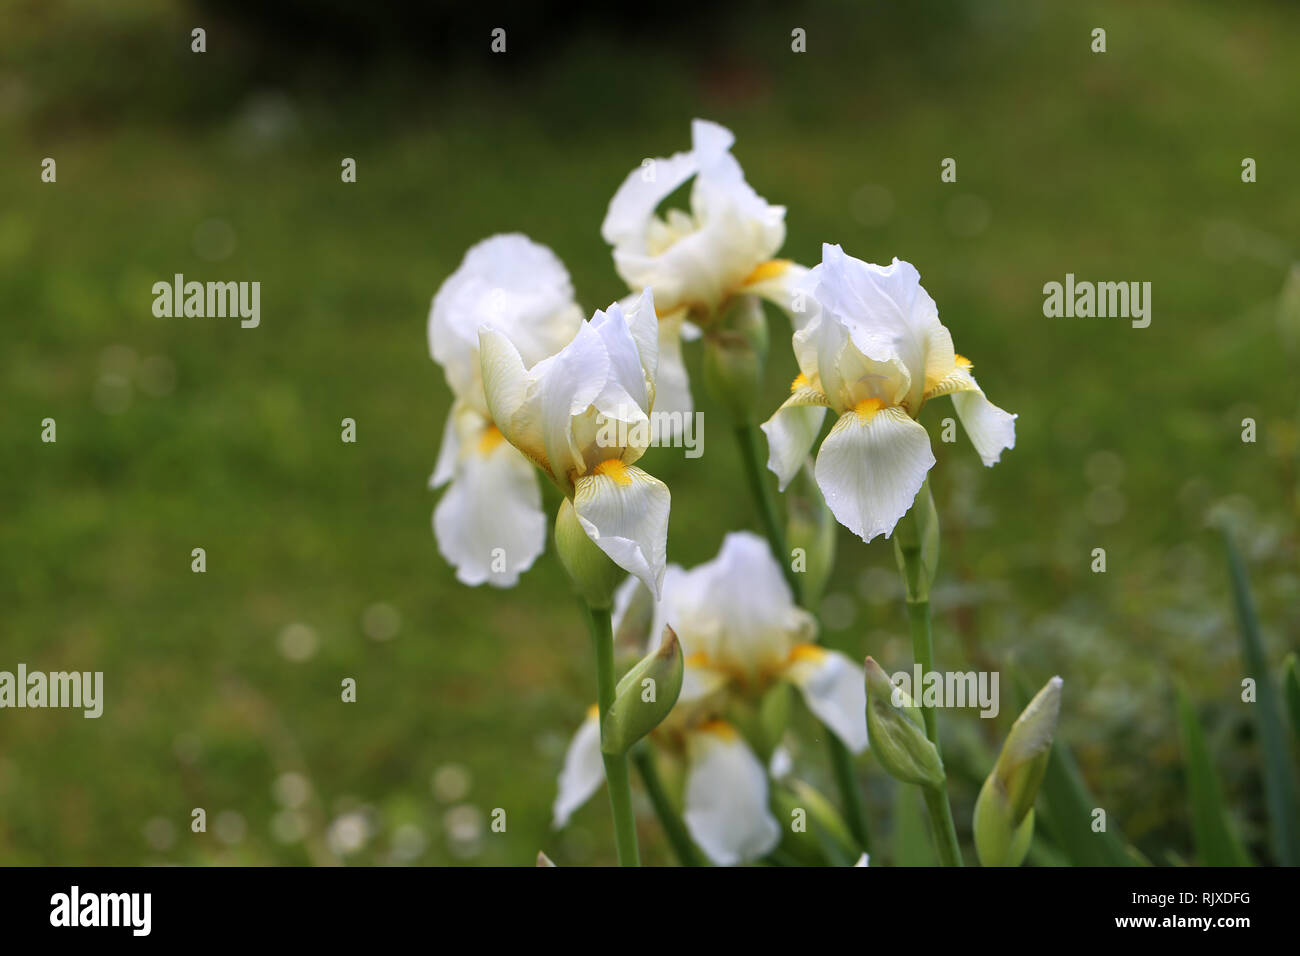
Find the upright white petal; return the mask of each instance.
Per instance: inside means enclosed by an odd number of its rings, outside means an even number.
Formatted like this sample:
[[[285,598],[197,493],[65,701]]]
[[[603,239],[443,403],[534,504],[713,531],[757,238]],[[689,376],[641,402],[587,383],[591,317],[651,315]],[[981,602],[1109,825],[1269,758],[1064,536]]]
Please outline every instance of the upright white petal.
[[[874,413],[850,411],[842,415],[822,444],[816,461],[815,476],[831,511],[839,522],[868,542],[879,534],[890,535],[898,521],[910,507],[935,460],[928,435],[924,428],[898,408],[885,408]]]
[[[536,472],[531,463],[489,426],[483,437],[461,452],[453,473],[454,477],[435,509],[433,517],[434,532],[440,553],[455,569],[458,580],[473,587],[484,583],[510,588],[544,550],[547,528]]]
[[[829,728],[855,753],[860,753],[868,747],[868,740],[865,716],[866,700],[863,670],[844,654],[809,644],[796,647],[786,671],[786,676],[800,689],[811,712]]]
[[[742,169],[729,151],[734,139],[730,131],[714,123],[698,120],[692,124],[692,152],[654,161],[631,172],[614,197],[601,230],[604,237],[612,246],[616,269],[632,289],[653,288],[662,314],[688,307],[711,313],[730,293],[738,291],[753,270],[772,257],[785,238],[784,208],[767,204],[745,181]],[[659,203],[693,175],[690,212],[672,209],[661,219],[655,212]]]
[[[721,722],[714,722],[688,734],[688,771],[686,780],[684,821],[693,839],[716,865],[731,865],[761,858],[779,843],[780,830],[768,807],[768,783],[764,767],[733,727]]]
[[[604,769],[601,751],[599,718],[597,708],[593,706],[575,734],[566,753],[562,770],[558,779],[558,791],[553,807],[553,828],[558,829],[566,825],[573,812],[583,805],[600,787],[604,780]]]
[[[470,248],[456,271],[446,279],[434,297],[428,320],[428,338],[432,357],[443,367],[449,384],[458,398],[485,412],[480,373],[478,330],[488,324],[506,332],[529,366],[558,350],[574,335],[583,315],[573,299],[573,288],[567,271],[551,250],[518,233],[493,236]]]
[[[729,532],[717,557],[681,575],[663,597],[668,621],[677,633],[685,654],[706,667],[758,679],[762,674],[780,671],[794,646],[812,640],[816,630],[815,619],[797,605],[766,540],[750,532]]]
[[[676,438],[685,427],[694,409],[688,374],[683,358],[682,347],[685,310],[679,310],[659,320],[658,359],[653,421],[655,428],[654,441],[661,444]]]
[[[575,485],[574,508],[579,521],[591,540],[617,564],[642,580],[655,596],[659,596],[666,565],[666,543],[671,494],[665,484],[637,467],[625,465],[619,459],[611,459],[590,473],[579,478]]]

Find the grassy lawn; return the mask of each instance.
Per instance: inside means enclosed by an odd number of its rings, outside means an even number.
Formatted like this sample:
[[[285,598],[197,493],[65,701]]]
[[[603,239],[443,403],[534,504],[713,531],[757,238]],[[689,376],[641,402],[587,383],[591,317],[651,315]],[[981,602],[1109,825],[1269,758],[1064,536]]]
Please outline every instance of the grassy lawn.
[[[320,92],[309,83],[240,86],[214,40],[205,60],[155,52],[191,19],[180,12],[126,15],[102,32],[87,11],[63,43],[31,21],[15,31],[0,120],[0,284],[9,334],[0,355],[0,668],[103,670],[107,694],[102,719],[59,710],[0,712],[0,863],[303,862],[322,859],[329,821],[360,812],[372,835],[348,861],[522,863],[543,847],[561,863],[612,861],[608,806],[596,799],[558,836],[548,826],[562,750],[595,691],[578,605],[550,553],[510,592],[461,587],[434,547],[428,487],[450,396],[424,342],[428,300],[470,244],[494,232],[521,230],[559,253],[588,312],[624,293],[598,229],[612,191],[641,158],[687,148],[693,115],[728,124],[750,184],[788,209],[787,256],[812,265],[828,240],[869,261],[911,260],[993,401],[1019,414],[1017,447],[988,471],[965,441],[937,446],[933,484],[945,532],[935,635],[940,666],[1013,670],[1036,686],[1056,672],[1066,678],[1062,730],[1098,799],[1153,861],[1190,852],[1170,680],[1189,683],[1246,838],[1257,841],[1265,818],[1224,564],[1205,517],[1217,508],[1237,516],[1273,658],[1298,644],[1296,350],[1300,317],[1278,307],[1297,249],[1295,46],[1300,11],[1277,3],[1082,3],[1051,14],[1040,4],[925,5],[915,19],[830,3],[807,11],[808,54],[790,53],[788,18],[764,14],[679,50],[582,33],[521,69],[494,72],[492,60],[432,75],[399,65]],[[690,566],[714,556],[725,530],[756,525],[725,416],[696,391],[706,424],[702,459],[655,449],[646,466],[673,488],[669,559]],[[827,644],[903,667],[911,661],[891,546],[844,535],[825,611]],[[261,281],[261,324],[152,316],[152,283],[172,277]],[[1076,278],[1152,282],[1152,323],[1043,317],[1042,285]],[[1006,723],[949,718],[960,829]],[[117,44],[158,78],[144,100],[69,65]],[[784,319],[772,313],[772,407],[795,372]],[[859,769],[882,833],[895,786],[868,758]],[[290,814],[274,784],[285,772],[307,776],[316,798]],[[936,437],[948,404],[936,401],[922,419]],[[808,746],[806,776],[822,782],[821,749]],[[647,817],[647,858],[669,859]],[[357,158],[358,183],[340,183],[342,157]],[[1088,51],[1092,27],[1107,28],[1107,53]],[[188,832],[193,807],[208,811],[208,833]],[[1258,183],[1240,182],[1242,157],[1258,161]],[[942,158],[957,159],[957,183],[939,182]],[[39,182],[45,156],[57,159],[57,184]],[[506,834],[486,829],[496,807],[508,812]],[[339,441],[343,417],[356,419],[357,443]],[[1258,421],[1258,443],[1240,441],[1244,417]],[[207,573],[191,573],[191,549],[206,549]],[[339,701],[343,678],[357,680],[357,703]],[[44,418],[57,420],[57,444],[39,441]],[[1096,547],[1106,548],[1107,573],[1089,571]]]

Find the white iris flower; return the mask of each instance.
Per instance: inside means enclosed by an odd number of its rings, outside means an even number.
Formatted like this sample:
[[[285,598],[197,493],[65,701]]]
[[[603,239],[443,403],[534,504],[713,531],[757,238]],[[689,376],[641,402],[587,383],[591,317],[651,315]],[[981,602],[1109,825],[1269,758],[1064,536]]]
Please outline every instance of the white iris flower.
[[[815,645],[816,619],[795,604],[789,588],[765,540],[747,531],[728,534],[716,559],[688,571],[669,566],[651,632],[655,647],[669,624],[682,644],[686,667],[681,693],[670,716],[653,732],[657,742],[682,754],[686,766],[683,819],[692,837],[715,864],[728,865],[760,858],[774,848],[781,837],[778,823],[769,809],[768,771],[737,728],[725,720],[728,704],[738,699],[754,703],[778,681],[788,681],[800,690],[810,710],[857,754],[867,748],[863,670],[844,655]],[[554,808],[554,825],[559,828],[599,787],[603,779],[597,715],[593,709],[574,737],[565,758]],[[624,588],[619,606],[631,603]]]
[[[631,171],[610,202],[601,235],[612,247],[616,270],[634,291],[653,288],[660,324],[659,410],[687,414],[694,409],[681,350],[681,339],[699,334],[694,323],[708,323],[732,297],[763,297],[792,313],[791,284],[807,271],[789,261],[772,259],[785,240],[785,207],[768,205],[745,181],[743,170],[729,151],[735,139],[731,131],[715,123],[697,119],[692,122],[692,150],[652,160]],[[661,217],[656,211],[661,202],[693,177],[689,211],[670,209]]]
[[[635,465],[650,443],[650,413],[654,405],[657,361],[657,331],[653,296],[647,289],[627,312],[617,302],[579,325],[576,335],[557,355],[531,362],[507,329],[488,324],[479,331],[483,384],[490,416],[506,439],[542,469],[569,499],[584,533],[616,564],[638,577],[656,595],[664,574],[670,497],[667,486]]]
[[[441,365],[454,397],[430,487],[449,486],[434,511],[433,526],[439,549],[464,584],[512,587],[545,548],[546,522],[536,475],[527,460],[504,440],[492,418],[483,389],[479,351],[479,329],[488,323],[508,334],[525,360],[535,363],[553,354],[573,338],[583,319],[567,271],[552,251],[518,233],[493,236],[473,246],[435,294],[428,320],[428,340],[433,359]]]
[[[790,397],[762,427],[769,440],[769,465],[784,490],[806,458],[821,429],[827,407],[839,417],[816,454],[815,477],[835,518],[865,541],[891,533],[900,518],[907,512],[935,461],[927,431],[915,420],[926,400],[951,394],[956,412],[984,464],[991,467],[1015,441],[1015,417],[989,402],[971,374],[971,362],[955,353],[951,336],[939,319],[936,303],[921,286],[919,274],[911,264],[896,259],[886,268],[847,256],[838,245],[823,245],[823,262],[811,270],[801,284],[809,297],[810,319],[792,338],[800,373],[792,385]]]

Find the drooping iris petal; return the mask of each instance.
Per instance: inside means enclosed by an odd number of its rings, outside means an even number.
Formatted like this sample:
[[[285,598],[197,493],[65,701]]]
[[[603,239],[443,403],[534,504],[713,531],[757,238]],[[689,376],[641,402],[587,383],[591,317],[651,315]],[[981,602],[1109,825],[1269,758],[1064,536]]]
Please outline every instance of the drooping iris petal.
[[[842,415],[822,444],[816,460],[815,476],[831,511],[839,522],[868,542],[878,535],[891,533],[897,522],[909,509],[935,459],[926,430],[899,408],[886,408],[876,411],[849,411]]]
[[[666,542],[671,497],[667,486],[638,467],[625,465],[621,460],[611,459],[576,481],[573,503],[576,514],[584,530],[594,543],[619,566],[641,579],[657,598],[666,565]]]
[[[536,473],[529,461],[492,431],[485,440],[489,448],[475,448],[462,458],[451,483],[434,510],[433,523],[439,550],[447,561],[455,567],[458,580],[472,587],[486,582],[499,587],[511,587],[544,550],[547,526]]]
[[[768,809],[768,784],[765,769],[735,729],[727,723],[715,721],[688,734],[688,769],[686,781],[684,821],[693,839],[716,865],[731,865],[759,858],[773,849],[780,840],[779,825]]]
[[[800,690],[810,711],[829,728],[855,753],[860,753],[869,746],[865,716],[866,696],[862,669],[844,654],[809,644],[796,646],[785,674]]]
[[[575,734],[565,755],[563,767],[558,780],[558,791],[553,806],[553,817],[552,826],[557,829],[566,825],[573,812],[583,805],[600,787],[604,780],[604,769],[601,748],[599,719],[597,707],[593,706]]]
[[[827,401],[817,389],[797,386],[791,395],[761,427],[769,442],[768,468],[778,477],[780,491],[784,491],[804,463],[823,425]]]

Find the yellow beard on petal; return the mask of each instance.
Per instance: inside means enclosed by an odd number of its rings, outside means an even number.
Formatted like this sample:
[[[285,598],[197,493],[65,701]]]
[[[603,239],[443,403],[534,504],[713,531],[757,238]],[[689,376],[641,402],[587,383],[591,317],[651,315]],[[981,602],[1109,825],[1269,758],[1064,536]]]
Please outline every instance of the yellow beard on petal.
[[[827,651],[818,645],[803,643],[794,646],[790,651],[788,661],[792,663],[803,661],[820,661],[826,657]]]
[[[696,729],[700,732],[709,733],[728,741],[733,740],[737,737],[737,733],[734,727],[725,721],[721,720],[712,720],[702,724]]]
[[[886,407],[886,403],[882,400],[878,398],[869,398],[858,402],[854,409],[855,412],[864,423],[870,421],[882,410]]]
[[[742,285],[747,286],[778,277],[786,272],[792,264],[792,260],[780,259],[773,259],[761,264],[754,269],[743,282]]]
[[[811,387],[811,382],[804,373],[800,373],[793,381],[790,388],[791,395],[803,388]]]
[[[480,436],[477,445],[477,450],[480,455],[486,457],[505,439],[500,430],[493,424],[489,424],[483,431]]]
[[[593,469],[595,474],[609,477],[617,484],[624,486],[632,484],[632,478],[627,473],[627,466],[620,458],[613,458],[602,462]]]

